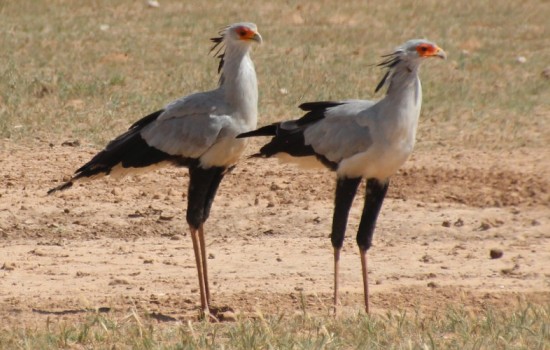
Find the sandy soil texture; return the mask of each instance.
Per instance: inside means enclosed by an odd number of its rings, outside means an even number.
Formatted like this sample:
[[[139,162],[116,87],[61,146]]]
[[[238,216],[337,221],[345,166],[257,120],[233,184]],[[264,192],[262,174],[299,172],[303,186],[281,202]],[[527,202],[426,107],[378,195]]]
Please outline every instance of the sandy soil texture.
[[[168,168],[118,181],[107,179],[93,181],[52,196],[46,196],[46,190],[56,185],[96,152],[97,148],[72,142],[65,143],[36,140],[34,144],[20,146],[6,141],[0,144],[0,311],[4,322],[42,322],[48,317],[68,318],[79,317],[91,309],[127,312],[131,308],[155,314],[160,320],[183,320],[196,318],[199,303],[198,286],[192,247],[185,220],[185,205],[188,176],[185,169]],[[372,308],[374,312],[413,308],[429,311],[451,303],[478,309],[489,305],[505,307],[521,300],[550,303],[550,168],[547,149],[523,149],[509,152],[485,152],[468,150],[418,151],[394,179],[380,216],[373,247],[369,253]],[[245,160],[223,181],[206,228],[211,286],[214,305],[231,307],[237,313],[294,313],[305,307],[312,312],[329,312],[332,292],[332,251],[329,236],[333,204],[334,174],[306,171],[271,160]],[[352,210],[342,260],[342,308],[345,313],[362,309],[361,265],[354,239],[364,195],[360,193]],[[490,258],[490,249],[501,249],[504,255],[497,259]],[[251,144],[249,154],[258,145]]]

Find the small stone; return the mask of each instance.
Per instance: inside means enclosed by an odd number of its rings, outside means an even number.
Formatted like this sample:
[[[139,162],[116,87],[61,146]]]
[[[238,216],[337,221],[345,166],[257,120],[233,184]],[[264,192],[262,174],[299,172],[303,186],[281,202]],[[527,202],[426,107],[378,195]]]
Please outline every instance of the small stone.
[[[69,140],[62,142],[61,146],[70,147],[75,147],[80,146],[80,141],[78,140]]]
[[[460,218],[458,219],[457,219],[453,225],[456,227],[462,227],[464,225],[464,221]]]
[[[278,262],[282,262],[282,259],[279,257],[277,257],[276,260]]]
[[[217,315],[220,320],[228,322],[233,322],[237,320],[236,314],[234,312],[230,311],[226,311]]]
[[[208,258],[209,259],[215,259],[215,255],[211,253],[209,253]]]
[[[534,219],[531,221],[531,225],[534,226],[538,226],[542,224],[538,221],[539,220]]]
[[[153,8],[159,8],[160,6],[159,2],[155,0],[148,0],[147,3],[148,7]]]
[[[495,248],[494,248],[490,250],[490,255],[491,259],[498,259],[502,257],[503,255],[503,250]]]
[[[491,225],[490,224],[486,222],[483,222],[479,225],[481,226],[477,229],[480,231],[485,231],[490,229],[491,227]]]
[[[442,225],[443,227],[447,227],[447,228],[451,226],[451,222],[447,220],[446,220],[444,221],[443,221]]]
[[[29,251],[29,253],[34,255],[37,256],[43,256],[47,255],[43,252],[37,249],[32,249],[34,250]]]
[[[13,271],[15,269],[16,265],[17,264],[6,262],[5,262],[0,269],[2,270],[9,271]]]
[[[437,288],[438,286],[435,282],[431,281],[427,283],[427,287],[432,288]]]
[[[130,283],[127,280],[123,279],[115,279],[110,282],[109,281],[109,285],[127,285]]]
[[[420,260],[421,262],[428,263],[433,263],[434,261],[433,257],[427,254],[424,254]]]
[[[526,57],[522,56],[518,56],[516,59],[516,63],[517,62],[521,64],[526,63],[527,61]]]

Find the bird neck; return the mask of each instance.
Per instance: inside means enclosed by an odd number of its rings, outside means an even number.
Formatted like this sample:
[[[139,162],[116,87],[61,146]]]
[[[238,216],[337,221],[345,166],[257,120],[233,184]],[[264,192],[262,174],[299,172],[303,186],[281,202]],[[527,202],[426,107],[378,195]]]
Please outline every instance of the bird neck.
[[[416,133],[421,106],[422,98],[422,92],[421,85],[418,74],[418,65],[411,68],[404,62],[396,66],[391,74],[390,81],[386,96],[380,102],[380,107],[385,120],[383,123],[389,138],[403,142],[412,147],[415,142]]]
[[[256,74],[253,62],[250,57],[248,47],[231,47],[227,46],[225,53],[225,59],[220,86],[223,91],[227,101],[232,107],[241,112],[238,117],[243,118],[245,123],[249,124],[250,128],[255,128],[257,123],[258,99],[258,91]]]
[[[395,97],[399,96],[401,98],[412,98],[417,101],[421,101],[421,88],[418,74],[419,68],[418,64],[412,67],[405,62],[402,62],[392,70],[389,86],[386,95],[390,95]]]

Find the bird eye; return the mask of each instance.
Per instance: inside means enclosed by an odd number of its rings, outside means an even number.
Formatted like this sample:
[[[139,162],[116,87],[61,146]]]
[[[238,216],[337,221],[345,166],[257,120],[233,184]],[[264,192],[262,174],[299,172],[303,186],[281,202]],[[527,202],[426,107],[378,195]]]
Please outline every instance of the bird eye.
[[[416,47],[416,50],[419,55],[423,57],[428,55],[432,52],[434,48],[432,46],[425,44],[421,44]]]
[[[245,28],[241,28],[237,31],[239,35],[240,36],[246,36],[248,32]]]

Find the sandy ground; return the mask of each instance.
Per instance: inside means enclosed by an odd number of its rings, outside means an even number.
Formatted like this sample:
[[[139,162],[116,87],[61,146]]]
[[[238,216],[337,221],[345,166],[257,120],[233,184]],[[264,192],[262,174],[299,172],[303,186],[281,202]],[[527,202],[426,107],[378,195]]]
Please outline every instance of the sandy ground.
[[[23,147],[6,141],[0,144],[0,312],[3,324],[42,322],[47,318],[68,319],[85,315],[87,310],[129,312],[132,308],[155,315],[161,320],[196,319],[199,302],[198,286],[192,247],[185,220],[185,205],[188,176],[185,169],[168,168],[120,181],[109,179],[97,180],[52,196],[46,196],[46,190],[56,185],[98,150],[92,146],[38,140]],[[428,311],[447,305],[462,305],[476,310],[488,306],[506,307],[522,300],[538,303],[550,303],[550,167],[547,149],[523,149],[509,152],[484,152],[468,150],[418,151],[394,179],[380,216],[373,247],[369,252],[372,311],[382,313],[391,310],[415,308]],[[305,307],[310,312],[325,313],[330,309],[332,290],[332,250],[329,239],[334,183],[332,173],[304,171],[272,161],[245,160],[223,181],[206,228],[213,305],[230,307],[237,313],[294,313]],[[363,196],[361,192],[352,210],[341,265],[342,313],[363,309],[359,254],[354,242]],[[500,259],[491,259],[489,251],[495,247],[504,251]]]

